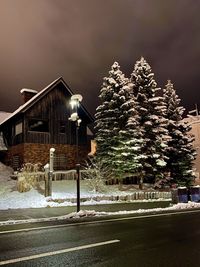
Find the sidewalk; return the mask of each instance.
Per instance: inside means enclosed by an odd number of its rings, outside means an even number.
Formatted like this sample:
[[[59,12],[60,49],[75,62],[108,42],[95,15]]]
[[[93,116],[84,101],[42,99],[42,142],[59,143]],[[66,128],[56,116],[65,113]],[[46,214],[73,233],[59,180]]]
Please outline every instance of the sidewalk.
[[[19,220],[32,219],[45,218],[61,216],[66,215],[72,212],[76,212],[76,206],[70,206],[66,207],[57,207],[39,208],[21,209],[17,209],[11,210],[13,209],[5,210],[0,210],[0,223],[4,221],[13,220]],[[87,210],[104,211],[108,212],[121,211],[128,211],[132,210],[145,209],[162,208],[169,207],[170,203],[170,201],[158,201],[156,202],[147,202],[125,203],[115,203],[111,204],[91,205],[81,205],[81,210]]]

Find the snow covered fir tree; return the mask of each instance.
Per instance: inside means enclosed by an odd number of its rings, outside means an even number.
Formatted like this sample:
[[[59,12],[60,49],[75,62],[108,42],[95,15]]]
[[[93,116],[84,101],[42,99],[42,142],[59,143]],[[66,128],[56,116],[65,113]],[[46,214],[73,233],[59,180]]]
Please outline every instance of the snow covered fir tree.
[[[95,126],[97,133],[96,132],[97,152],[97,158],[104,162],[110,166],[114,165],[113,164],[113,148],[116,144],[118,138],[119,132],[123,127],[125,123],[121,108],[119,107],[125,102],[126,96],[125,90],[121,96],[120,92],[125,85],[128,86],[129,81],[124,75],[121,71],[118,63],[114,62],[109,72],[109,76],[104,78],[103,84],[100,93],[101,105],[97,109],[95,116],[96,120],[96,126]]]
[[[191,127],[188,123],[183,121],[183,114],[185,109],[180,105],[180,99],[177,94],[170,80],[168,80],[167,84],[164,90],[164,100],[166,104],[167,110],[166,114],[167,122],[167,126],[169,138],[168,145],[166,152],[167,158],[167,171],[169,171],[171,175],[172,180],[171,182],[181,185],[187,186],[191,184],[194,178],[192,168],[194,159],[196,154],[192,144],[194,138],[190,136],[189,131],[190,133]]]
[[[112,66],[108,76],[104,78],[103,84],[100,93],[101,104],[97,108],[95,116],[97,149],[95,158],[101,160],[111,171],[114,177],[122,179],[125,177],[137,177],[138,183],[141,189],[143,181],[153,184],[167,184],[169,181],[178,185],[188,185],[193,181],[192,170],[193,161],[195,158],[195,152],[192,145],[193,138],[188,134],[191,128],[188,123],[183,122],[183,116],[184,108],[179,106],[180,101],[170,81],[169,81],[164,90],[158,89],[151,67],[143,57],[135,65],[130,79],[126,78],[120,69],[119,63],[115,62]]]
[[[122,114],[122,118],[125,123],[120,126],[122,126],[116,138],[115,144],[112,148],[112,152],[111,152],[113,160],[112,165],[115,174],[121,178],[128,175],[130,176],[137,175],[139,184],[142,184],[140,183],[142,176],[142,167],[141,160],[143,156],[141,152],[141,147],[143,143],[141,130],[139,126],[138,120],[137,103],[135,98],[133,94],[131,93],[132,89],[132,85],[130,84],[123,86],[119,93],[120,97],[124,96],[124,103],[120,107]]]
[[[142,135],[143,143],[142,150],[141,152],[144,157],[142,161],[143,169],[146,181],[153,183],[158,180],[163,178],[164,170],[166,163],[165,151],[167,146],[167,141],[166,137],[167,135],[166,122],[165,115],[166,109],[165,105],[163,101],[163,97],[159,95],[161,89],[157,88],[157,84],[154,78],[154,74],[150,66],[144,58],[142,58],[136,62],[133,72],[131,75],[131,80],[133,84],[133,92],[137,100],[138,104],[139,123],[143,136]]]
[[[96,120],[96,125],[97,133],[96,137],[97,145],[97,160],[103,160],[106,166],[109,166],[115,177],[122,179],[124,176],[138,174],[141,178],[141,166],[140,159],[142,156],[140,147],[142,143],[141,135],[141,131],[138,124],[137,105],[136,100],[132,92],[132,84],[129,79],[125,78],[124,74],[120,70],[120,65],[116,62],[112,66],[108,78],[104,78],[103,87],[102,85],[100,96],[102,103],[97,109],[97,113],[95,114]]]

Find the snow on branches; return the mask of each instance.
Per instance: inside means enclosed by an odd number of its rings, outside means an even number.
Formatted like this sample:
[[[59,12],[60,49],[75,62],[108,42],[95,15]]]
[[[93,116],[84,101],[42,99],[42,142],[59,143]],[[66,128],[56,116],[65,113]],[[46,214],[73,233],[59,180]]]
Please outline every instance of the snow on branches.
[[[167,162],[167,167],[170,172],[174,182],[180,185],[190,185],[194,178],[192,174],[192,170],[193,162],[195,158],[195,151],[192,145],[193,140],[193,136],[189,134],[191,127],[187,122],[183,121],[183,116],[184,108],[180,104],[180,99],[177,94],[170,80],[168,80],[167,84],[164,90],[164,98],[166,105],[167,110],[166,113],[166,117],[168,122],[167,126],[169,139],[168,143],[167,152],[166,154],[168,159]]]
[[[143,57],[135,65],[132,73],[130,79],[126,78],[117,62],[112,65],[107,77],[103,78],[103,84],[100,91],[100,96],[101,104],[97,107],[95,117],[96,121],[95,123],[97,148],[96,157],[109,167],[114,175],[123,178],[127,174],[138,175],[138,181],[142,182],[144,177],[147,181],[155,183],[163,179],[168,182],[171,179],[165,179],[165,173],[171,173],[172,178],[179,184],[188,184],[191,179],[192,162],[194,159],[194,151],[192,147],[192,138],[187,134],[190,130],[190,126],[182,122],[182,116],[184,111],[183,107],[179,106],[180,101],[170,81],[169,81],[164,90],[164,95],[162,89],[158,88],[151,67]]]

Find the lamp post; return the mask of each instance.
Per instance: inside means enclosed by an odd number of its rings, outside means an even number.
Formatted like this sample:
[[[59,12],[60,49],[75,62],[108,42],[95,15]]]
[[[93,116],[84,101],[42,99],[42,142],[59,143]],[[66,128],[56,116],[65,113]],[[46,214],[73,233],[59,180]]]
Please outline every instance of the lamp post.
[[[82,100],[82,96],[79,94],[75,94],[77,95],[72,95],[71,98],[70,104],[72,109],[72,113],[69,119],[70,120],[76,123],[76,173],[77,191],[77,212],[81,211],[80,210],[80,172],[79,155],[78,148],[79,142],[78,144],[79,139],[78,136],[78,132],[81,121],[81,120],[78,115],[78,108]]]
[[[48,195],[51,196],[52,196],[52,186],[53,172],[54,160],[54,156],[55,148],[50,148],[50,154],[49,169],[49,180],[48,191]]]

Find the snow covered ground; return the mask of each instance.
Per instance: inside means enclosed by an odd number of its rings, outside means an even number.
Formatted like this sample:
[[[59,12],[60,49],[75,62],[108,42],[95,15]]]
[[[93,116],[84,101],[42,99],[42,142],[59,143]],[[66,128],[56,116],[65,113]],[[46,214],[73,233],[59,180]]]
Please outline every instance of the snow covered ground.
[[[29,208],[51,207],[62,206],[68,206],[77,205],[71,200],[76,198],[76,180],[69,180],[53,181],[52,192],[52,198],[48,197],[44,197],[44,182],[40,182],[40,183],[37,189],[32,188],[29,192],[19,193],[17,190],[16,181],[11,179],[10,176],[12,170],[1,163],[0,164],[0,210],[12,209]],[[87,185],[86,181],[81,181],[81,198],[85,198],[86,201],[83,202],[84,205],[113,203],[114,201],[108,200],[109,196],[124,196],[130,195],[135,191],[132,187],[128,190],[124,191],[119,190],[118,185],[114,185],[106,186],[105,192],[101,193],[97,193],[90,191]],[[99,201],[95,201],[93,197],[104,197],[104,200]],[[159,201],[160,199],[155,200],[150,201]]]
[[[17,190],[15,181],[6,176],[2,177],[0,174],[0,210],[10,209],[29,208],[51,207],[62,206],[68,206],[77,205],[70,200],[76,198],[76,181],[72,180],[66,181],[67,180],[57,181],[53,181],[52,192],[52,198],[48,197],[44,197],[44,182],[40,182],[40,186],[38,190],[36,189],[32,189],[28,192],[20,193]],[[113,201],[108,200],[94,201],[93,197],[107,197],[111,195],[116,196],[122,196],[134,193],[132,190],[120,191],[117,186],[107,186],[105,193],[97,193],[89,191],[85,181],[81,181],[81,197],[89,200],[83,202],[84,205],[113,203]],[[156,200],[151,201],[159,201],[160,199]],[[52,201],[52,199],[56,201]]]

